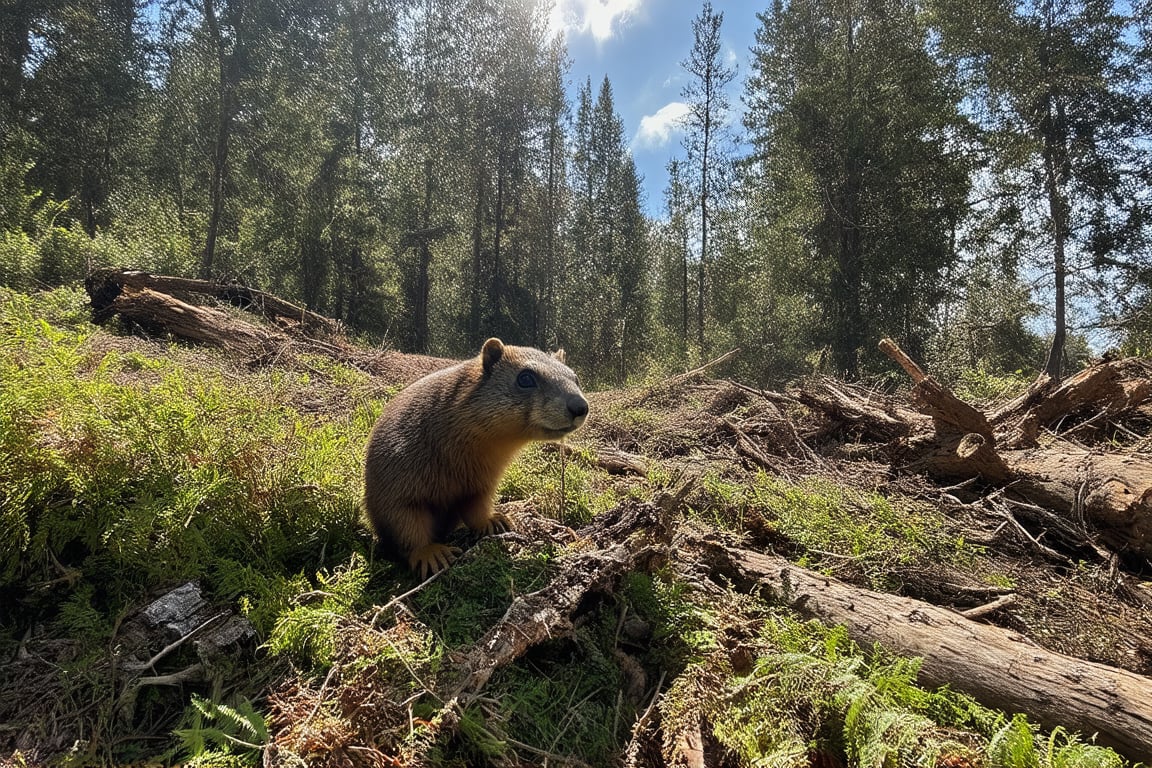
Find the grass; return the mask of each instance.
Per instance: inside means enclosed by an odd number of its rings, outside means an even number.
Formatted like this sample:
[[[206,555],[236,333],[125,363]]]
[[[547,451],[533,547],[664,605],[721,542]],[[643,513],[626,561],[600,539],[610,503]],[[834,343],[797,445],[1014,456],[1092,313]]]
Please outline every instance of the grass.
[[[407,569],[374,560],[358,509],[363,444],[390,393],[354,368],[312,357],[273,369],[243,369],[210,352],[110,336],[88,324],[84,294],[66,289],[32,296],[0,291],[0,653],[10,658],[28,631],[67,643],[67,653],[54,660],[36,708],[0,674],[0,721],[38,733],[50,720],[79,722],[85,738],[62,764],[180,761],[203,766],[258,765],[263,745],[275,742],[281,759],[342,766],[370,744],[380,759],[424,752],[446,766],[540,762],[546,754],[568,755],[594,765],[614,764],[662,675],[666,682],[660,706],[667,730],[701,716],[736,765],[793,765],[824,750],[849,765],[928,765],[941,756],[971,754],[1004,768],[1124,765],[1115,755],[1060,730],[1043,734],[1025,719],[986,710],[958,694],[915,687],[915,662],[855,646],[838,630],[805,623],[751,598],[737,595],[704,598],[671,571],[629,574],[612,594],[588,600],[573,632],[539,647],[493,676],[482,696],[460,713],[459,728],[439,731],[442,703],[433,695],[455,671],[454,654],[480,640],[516,597],[544,587],[565,551],[551,544],[480,541],[450,570],[374,624],[374,608],[416,584]],[[901,572],[939,562],[972,566],[982,553],[955,535],[932,507],[818,480],[793,482],[761,474],[738,479],[710,473],[694,500],[697,515],[736,531],[753,530],[791,545],[800,561],[825,570],[852,568],[867,584],[891,588]],[[212,685],[145,690],[137,704],[137,723],[115,713],[116,683],[106,661],[123,619],[150,598],[188,579],[199,579],[209,600],[234,607],[252,620],[262,644],[259,660],[231,659]],[[524,499],[575,528],[630,496],[651,494],[638,479],[624,483],[597,469],[586,447],[562,462],[558,451],[536,444],[513,463],[500,489],[503,500]],[[637,432],[659,427],[656,415],[634,408],[627,418]],[[649,485],[670,484],[669,471],[654,463]]]
[[[560,520],[573,528],[585,525],[598,515],[617,505],[620,499],[604,472],[591,468],[592,462],[589,457],[580,455],[579,448],[576,456],[566,459],[552,446],[536,443],[529,445],[509,467],[501,483],[499,494],[503,500],[534,499],[541,515]]]
[[[798,565],[846,574],[877,589],[897,590],[901,573],[920,568],[934,568],[943,563],[972,570],[984,551],[953,532],[943,514],[931,505],[840,485],[819,477],[793,481],[759,472],[750,484],[712,474],[703,477],[702,490],[696,501],[696,514],[711,523],[734,531],[758,530],[795,548]]]
[[[89,325],[82,292],[64,289],[33,297],[0,292],[0,486],[0,652],[10,656],[29,625],[45,626],[78,647],[71,653],[81,668],[104,655],[125,612],[187,579],[200,579],[208,599],[232,603],[245,612],[265,639],[318,571],[365,555],[370,540],[359,522],[360,453],[380,405],[366,398],[334,413],[307,413],[292,405],[313,383],[314,374],[289,370],[248,371],[207,353],[111,338]],[[110,680],[69,674],[66,687],[81,699],[111,696]],[[84,729],[107,744],[125,730],[124,724],[96,713]],[[359,372],[339,373],[353,387]],[[26,714],[5,707],[6,718]]]

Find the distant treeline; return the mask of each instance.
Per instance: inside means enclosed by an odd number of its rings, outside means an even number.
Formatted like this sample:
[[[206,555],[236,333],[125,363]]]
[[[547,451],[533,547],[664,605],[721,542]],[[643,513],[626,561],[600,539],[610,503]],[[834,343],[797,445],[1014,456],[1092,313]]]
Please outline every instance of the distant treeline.
[[[670,165],[661,218],[649,219],[610,82],[580,84],[575,105],[567,98],[568,59],[563,38],[549,31],[547,0],[6,0],[0,14],[0,283],[24,290],[78,280],[93,266],[111,265],[244,281],[340,319],[367,338],[410,351],[471,355],[488,335],[545,347],[563,346],[590,383],[607,383],[678,368],[740,346],[737,375],[767,384],[816,369],[856,377],[881,369],[874,341],[887,334],[946,376],[962,370],[1064,369],[1086,349],[1085,333],[1139,352],[1152,341],[1152,1],[1042,0],[777,0],[761,14],[750,72],[733,72],[721,47],[724,17],[705,2],[693,26],[694,46],[684,52],[684,139]],[[728,97],[740,77],[743,99]]]

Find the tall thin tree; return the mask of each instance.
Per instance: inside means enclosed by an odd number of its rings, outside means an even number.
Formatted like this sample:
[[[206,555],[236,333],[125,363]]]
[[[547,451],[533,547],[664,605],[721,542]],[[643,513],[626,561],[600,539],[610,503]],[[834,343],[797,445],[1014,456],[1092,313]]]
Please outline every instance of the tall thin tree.
[[[691,77],[681,91],[689,109],[684,121],[685,129],[684,145],[693,174],[700,229],[697,283],[697,342],[702,353],[706,346],[706,297],[708,288],[709,232],[713,207],[722,189],[719,179],[725,171],[725,151],[724,142],[729,110],[729,98],[726,90],[736,75],[735,68],[725,64],[720,33],[723,20],[723,12],[714,12],[710,0],[706,0],[700,14],[693,21],[694,45],[689,55],[681,64]]]

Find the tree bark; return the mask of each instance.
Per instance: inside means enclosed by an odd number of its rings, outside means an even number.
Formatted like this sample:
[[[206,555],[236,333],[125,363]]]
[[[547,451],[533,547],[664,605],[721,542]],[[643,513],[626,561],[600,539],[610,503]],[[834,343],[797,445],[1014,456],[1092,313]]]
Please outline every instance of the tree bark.
[[[238,60],[236,50],[226,52],[214,0],[204,0],[203,14],[218,58],[217,106],[218,112],[212,163],[212,175],[209,192],[211,205],[204,250],[200,268],[200,276],[205,279],[210,278],[214,267],[215,251],[221,223],[225,193],[224,186],[227,170],[232,130],[232,123],[236,110],[235,88],[238,77]],[[241,31],[237,22],[235,47],[241,46]],[[242,19],[245,7],[241,4],[235,12],[238,22]]]
[[[915,600],[853,587],[826,576],[795,566],[783,558],[725,546],[699,537],[687,543],[700,547],[712,568],[736,580],[738,586],[767,588],[775,601],[826,623],[844,625],[853,639],[863,645],[877,643],[890,650],[923,658],[918,681],[930,687],[945,685],[972,695],[983,704],[1010,712],[1024,712],[1046,727],[1076,728],[1087,736],[1098,734],[1098,743],[1110,746],[1134,760],[1152,760],[1152,679],[1123,670],[1047,651],[1018,633],[966,619],[958,613]]]

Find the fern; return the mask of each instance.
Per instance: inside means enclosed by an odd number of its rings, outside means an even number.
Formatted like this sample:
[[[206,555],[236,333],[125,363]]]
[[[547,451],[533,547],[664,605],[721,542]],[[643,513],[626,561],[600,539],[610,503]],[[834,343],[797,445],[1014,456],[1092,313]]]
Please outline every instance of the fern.
[[[190,711],[191,727],[174,731],[180,742],[182,751],[190,759],[202,758],[214,751],[253,757],[270,743],[270,735],[265,718],[248,699],[242,699],[234,706],[215,702],[193,694],[189,705]]]
[[[299,605],[282,614],[275,624],[266,646],[273,655],[287,653],[309,660],[318,667],[327,667],[332,663],[336,648],[337,633],[344,615],[352,609],[362,598],[369,579],[368,567],[363,557],[355,553],[348,563],[329,574],[323,572],[316,574],[322,600],[316,605]]]

